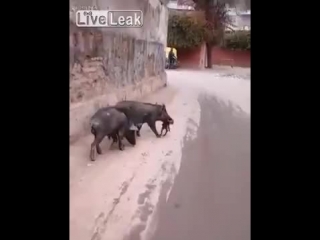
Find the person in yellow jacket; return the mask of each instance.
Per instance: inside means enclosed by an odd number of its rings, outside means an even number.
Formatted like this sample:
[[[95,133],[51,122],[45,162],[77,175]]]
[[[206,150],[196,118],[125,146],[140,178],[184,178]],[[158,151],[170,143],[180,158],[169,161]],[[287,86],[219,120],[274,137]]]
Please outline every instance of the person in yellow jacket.
[[[166,68],[173,68],[177,67],[177,50],[174,48],[170,47],[166,47]]]
[[[171,48],[169,54],[168,59],[169,57],[169,68],[172,68],[174,64],[175,60],[174,51],[173,53],[173,48]]]

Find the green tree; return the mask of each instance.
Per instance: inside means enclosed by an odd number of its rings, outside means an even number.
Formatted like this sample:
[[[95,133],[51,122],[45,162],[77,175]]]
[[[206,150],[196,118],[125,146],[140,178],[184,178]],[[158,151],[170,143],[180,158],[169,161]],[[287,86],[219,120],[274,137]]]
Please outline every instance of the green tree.
[[[167,39],[168,46],[179,48],[191,48],[199,46],[204,42],[213,40],[213,34],[207,30],[206,25],[205,27],[206,22],[202,19],[196,16],[178,15],[170,15],[168,23],[168,41]]]
[[[231,32],[226,34],[224,38],[223,45],[224,48],[235,50],[250,50],[251,46],[251,35],[250,31],[237,31],[235,32]]]
[[[231,1],[225,0],[183,0],[179,2],[182,4],[192,5],[196,10],[200,10],[204,12],[205,16],[206,23],[206,27],[208,30],[213,32],[216,37],[217,42],[207,41],[206,40],[207,62],[207,68],[212,68],[212,59],[211,54],[214,44],[221,42],[223,38],[225,28],[232,25],[231,19],[227,13],[226,5]]]
[[[223,39],[225,27],[231,24],[231,21],[228,15],[228,11],[226,8],[226,3],[222,2],[219,2],[219,0],[193,0],[195,4],[195,9],[204,11],[205,15],[205,18],[207,22],[207,26],[210,30],[214,32],[217,38],[218,43],[219,42]],[[207,66],[208,68],[212,68],[212,57],[211,55],[213,44],[212,42],[206,42],[207,58]]]

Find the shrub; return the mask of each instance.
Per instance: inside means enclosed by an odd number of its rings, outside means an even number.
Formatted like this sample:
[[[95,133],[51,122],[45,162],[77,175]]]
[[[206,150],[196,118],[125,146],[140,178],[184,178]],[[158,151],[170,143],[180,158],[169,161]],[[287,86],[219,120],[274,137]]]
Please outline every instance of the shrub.
[[[250,50],[251,48],[251,32],[249,31],[238,31],[234,32],[226,33],[224,39],[223,43],[223,47],[233,50]]]
[[[213,40],[214,35],[210,33],[206,27],[205,22],[192,16],[181,15],[170,15],[168,23],[168,38],[167,40],[168,46],[178,48],[191,48],[199,46],[204,42],[209,40]]]

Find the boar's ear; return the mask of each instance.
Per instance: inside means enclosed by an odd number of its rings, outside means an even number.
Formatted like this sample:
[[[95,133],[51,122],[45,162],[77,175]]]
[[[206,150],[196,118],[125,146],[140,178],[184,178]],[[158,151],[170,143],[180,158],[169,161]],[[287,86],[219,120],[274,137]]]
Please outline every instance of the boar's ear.
[[[165,104],[162,104],[162,109],[165,110],[166,110],[166,108]]]

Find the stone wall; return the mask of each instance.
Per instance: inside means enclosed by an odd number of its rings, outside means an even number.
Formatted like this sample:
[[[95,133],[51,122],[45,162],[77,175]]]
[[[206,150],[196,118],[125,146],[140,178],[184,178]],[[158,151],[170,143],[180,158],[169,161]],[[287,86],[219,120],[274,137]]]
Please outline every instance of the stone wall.
[[[117,0],[112,9],[128,10],[126,9],[142,10],[144,14],[144,25],[141,29],[79,28],[74,24],[74,16],[72,10],[76,10],[78,6],[94,6],[99,9],[104,10],[114,2],[109,0],[92,1],[86,0],[70,1],[71,6],[70,19],[70,140],[73,141],[84,134],[89,133],[89,120],[92,115],[99,108],[104,106],[111,105],[122,99],[137,99],[166,85],[166,74],[164,70],[165,58],[164,49],[166,45],[168,12],[166,7],[158,0]]]

